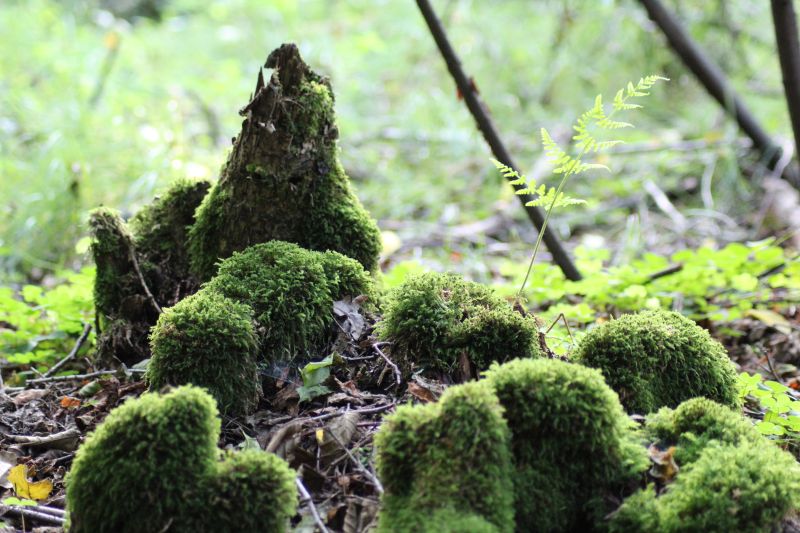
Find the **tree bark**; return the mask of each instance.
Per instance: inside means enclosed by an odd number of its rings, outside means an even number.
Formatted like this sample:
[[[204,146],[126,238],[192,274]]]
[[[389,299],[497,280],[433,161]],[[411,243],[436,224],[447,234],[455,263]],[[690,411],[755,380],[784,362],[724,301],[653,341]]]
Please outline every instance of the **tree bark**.
[[[800,160],[800,44],[798,40],[798,31],[795,11],[792,0],[771,0],[771,5],[777,44],[779,55],[787,104],[792,124],[795,141],[795,158]]]

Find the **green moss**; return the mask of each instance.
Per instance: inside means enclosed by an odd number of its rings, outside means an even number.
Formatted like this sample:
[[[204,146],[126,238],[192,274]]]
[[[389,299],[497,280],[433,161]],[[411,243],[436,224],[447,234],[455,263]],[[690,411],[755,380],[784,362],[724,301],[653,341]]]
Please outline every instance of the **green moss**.
[[[212,478],[208,488],[209,505],[213,512],[206,514],[203,529],[207,531],[231,531],[231,527],[235,525],[235,531],[259,533],[264,532],[281,532],[287,530],[287,519],[295,514],[297,502],[295,483],[295,472],[289,468],[285,462],[275,455],[257,450],[247,450],[236,453],[229,453],[217,465],[216,474]]]
[[[188,228],[194,223],[195,212],[211,186],[210,182],[203,180],[178,179],[164,193],[142,209],[132,218],[129,225],[134,236],[135,248],[144,260],[159,267],[159,282],[151,289],[165,305],[177,303],[173,294],[189,277],[189,262],[187,249]]]
[[[451,372],[458,366],[461,355],[466,354],[472,364],[479,370],[486,369],[492,361],[504,361],[511,357],[541,357],[536,320],[532,317],[520,315],[503,299],[486,286],[464,280],[458,275],[429,272],[409,278],[388,295],[383,320],[377,327],[378,336],[392,343],[392,355],[408,370],[420,369]]]
[[[260,335],[262,359],[268,362],[291,359],[314,352],[331,338],[333,323],[332,306],[334,301],[345,295],[356,296],[362,294],[373,295],[372,281],[357,262],[338,254],[313,252],[287,242],[273,241],[251,247],[222,262],[217,275],[206,285],[205,290],[216,292],[252,307]]]
[[[415,406],[403,406],[386,418],[375,439],[379,475],[385,487],[378,531],[401,533],[424,530],[431,513],[441,509],[451,509],[465,515],[478,515],[501,532],[513,531],[513,500],[508,428],[502,417],[502,409],[490,387],[484,382],[471,382],[466,384],[449,388],[437,403]]]
[[[133,299],[143,299],[140,283],[136,277],[130,257],[130,252],[133,248],[132,237],[126,225],[116,210],[100,207],[90,213],[89,222],[90,232],[93,239],[91,249],[96,268],[96,277],[94,289],[95,306],[99,315],[104,318],[118,317],[124,314],[123,302]]]
[[[611,520],[610,531],[629,532],[672,532],[695,531],[728,533],[732,531],[753,532],[773,532],[782,519],[800,504],[800,467],[791,455],[764,441],[760,446],[747,442],[736,446],[714,443],[705,448],[694,463],[687,465],[663,494],[657,497],[651,486],[627,500]]]
[[[216,443],[220,429],[214,400],[198,387],[184,386],[163,395],[149,393],[125,403],[110,413],[106,419],[86,440],[78,451],[67,479],[67,502],[73,533],[164,531],[189,532],[208,529],[209,524],[217,525],[212,530],[261,531],[251,521],[263,515],[268,522],[278,526],[269,531],[284,531],[286,522],[294,507],[293,473],[286,464],[276,458],[257,458],[251,452],[219,465]],[[243,473],[251,474],[255,478],[247,480]],[[243,508],[250,512],[241,517]]]
[[[192,384],[206,388],[214,397],[223,413],[236,416],[249,414],[257,405],[260,389],[257,367],[258,344],[251,318],[252,311],[248,306],[235,302],[209,290],[203,290],[166,309],[151,333],[151,359],[148,365],[146,378],[152,391],[168,385]]]
[[[608,383],[619,395],[623,405],[629,412],[648,413],[662,407],[673,407],[690,398],[702,396],[729,406],[739,406],[736,372],[723,347],[702,328],[678,313],[663,311],[649,311],[623,316],[589,331],[580,342],[574,357],[576,361],[601,370]]]
[[[598,371],[557,360],[545,359],[521,359],[493,366],[487,374],[487,380],[494,389],[505,411],[505,416],[512,433],[511,441],[514,464],[516,527],[518,531],[570,531],[587,530],[610,511],[604,501],[620,496],[628,485],[635,484],[647,467],[646,450],[641,444],[615,393],[607,385]]]
[[[673,456],[678,465],[684,465],[695,461],[706,447],[713,442],[737,446],[745,444],[765,445],[769,442],[756,430],[754,426],[739,413],[705,398],[696,398],[684,402],[675,409],[663,408],[656,413],[648,416],[645,431],[648,440],[663,449],[677,446]]]
[[[201,280],[208,280],[214,275],[218,261],[252,245],[273,240],[293,242],[310,249],[337,251],[360,262],[366,270],[375,271],[381,247],[379,230],[352,192],[349,180],[338,161],[337,130],[333,106],[334,101],[329,82],[315,73],[304,63],[294,45],[284,45],[269,56],[266,66],[275,69],[268,84],[259,83],[252,101],[248,105],[243,124],[219,181],[197,211],[197,220],[190,232],[190,250],[192,270]]]
[[[436,511],[429,517],[426,518],[424,528],[420,533],[498,533],[498,528],[479,515],[460,512],[450,508],[444,508]]]
[[[67,498],[73,532],[162,531],[169,523],[175,531],[188,531],[201,496],[200,487],[207,472],[215,467],[216,442],[220,427],[213,398],[195,387],[183,387],[164,395],[146,394],[137,399],[128,401],[110,413],[104,422],[88,437],[77,453],[67,480]]]

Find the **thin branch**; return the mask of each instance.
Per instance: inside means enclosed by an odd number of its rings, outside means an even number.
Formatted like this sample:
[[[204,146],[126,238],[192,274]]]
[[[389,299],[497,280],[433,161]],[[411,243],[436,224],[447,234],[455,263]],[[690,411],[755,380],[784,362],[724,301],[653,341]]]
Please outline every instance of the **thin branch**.
[[[52,375],[75,357],[83,344],[86,340],[92,328],[92,324],[85,324],[82,332],[69,354],[47,370],[43,375],[43,377],[48,377]]]
[[[138,261],[136,257],[136,253],[133,247],[129,245],[129,256],[131,260],[132,264],[137,275],[141,285],[148,298],[153,306],[160,315],[162,313],[162,309],[157,302],[155,298],[148,287],[140,269]]]
[[[740,128],[753,140],[754,146],[761,154],[768,168],[775,170],[780,168],[783,150],[762,127],[735,91],[722,71],[703,51],[680,24],[676,17],[666,9],[660,0],[639,0],[647,11],[649,16],[662,31],[670,45],[686,66],[691,71],[706,90],[722,107],[726,113],[736,120]],[[787,165],[782,168],[782,177],[794,186],[800,188],[800,177],[795,167]]]
[[[385,492],[381,482],[375,474],[365,467],[361,463],[333,432],[328,432],[328,433],[347,455],[357,470],[361,472],[370,479],[379,494],[383,494]]]
[[[417,0],[417,4],[443,57],[465,103],[496,159],[502,163],[518,171],[520,169],[512,159],[500,137],[475,87],[474,81],[465,74],[458,57],[449,41],[445,31],[428,0]],[[554,260],[569,280],[577,281],[582,277],[555,234],[545,226],[545,216],[538,207],[524,205],[535,198],[530,195],[517,195],[529,218],[538,229],[545,227],[544,241]],[[515,190],[521,189],[525,185],[515,185]]]
[[[398,386],[402,384],[402,375],[399,369],[395,363],[391,361],[387,355],[380,349],[380,346],[386,345],[391,343],[385,342],[376,342],[378,343],[373,343],[372,347],[384,360],[393,370],[396,378],[396,382]]]
[[[70,375],[66,376],[53,376],[33,379],[26,381],[27,385],[54,382],[59,382],[85,379],[102,376],[103,375],[111,375],[116,373],[112,370],[106,370],[104,371],[100,371],[83,374]]]
[[[65,522],[64,518],[32,509],[32,508],[21,506],[12,506],[0,505],[0,514],[5,515],[17,516],[23,519],[26,519],[51,525],[63,526]]]
[[[316,523],[322,533],[329,533],[329,531],[322,520],[310,494],[299,477],[295,478],[297,487],[301,495],[301,501],[307,504]]]
[[[776,40],[781,67],[785,94],[794,134],[795,142],[795,156],[800,159],[800,44],[798,40],[798,30],[793,0],[771,0],[771,4]]]

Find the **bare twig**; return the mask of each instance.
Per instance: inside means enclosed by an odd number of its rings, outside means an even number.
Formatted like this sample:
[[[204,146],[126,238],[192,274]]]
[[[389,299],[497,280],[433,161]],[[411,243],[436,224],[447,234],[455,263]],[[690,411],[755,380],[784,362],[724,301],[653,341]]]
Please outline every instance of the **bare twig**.
[[[368,414],[380,412],[393,408],[396,403],[391,403],[375,407],[362,409],[340,410],[330,413],[304,419],[298,419],[298,422],[317,421],[326,420],[340,416],[348,412],[355,412],[361,414]]]
[[[738,95],[720,68],[709,58],[681,25],[675,16],[664,7],[660,0],[640,0],[650,17],[665,35],[670,45],[686,66],[695,76],[714,99],[719,103],[726,113],[736,120],[741,130],[751,138],[755,147],[771,170],[779,166],[783,150],[762,127]],[[800,187],[800,177],[794,166],[786,165],[782,170],[782,177],[796,187]]]
[[[417,0],[417,4],[443,57],[465,103],[496,159],[502,163],[518,171],[520,167],[514,162],[487,112],[486,107],[479,95],[473,79],[467,76],[455,51],[450,43],[445,31],[428,0]],[[554,260],[569,280],[577,281],[581,279],[581,275],[557,237],[550,228],[546,228],[543,239]],[[543,212],[538,207],[525,205],[535,197],[525,194],[518,196],[529,218],[537,228],[543,228],[545,220]],[[515,190],[522,189],[524,185],[515,185]]]
[[[106,370],[104,371],[100,371],[83,374],[79,374],[66,376],[53,376],[34,379],[27,381],[27,384],[38,384],[52,382],[57,382],[79,380],[106,375],[111,375],[116,373],[112,370]]]
[[[372,344],[373,349],[380,355],[389,366],[393,369],[395,375],[397,386],[401,385],[402,381],[402,375],[399,369],[395,363],[391,361],[387,355],[379,347],[385,345],[391,344],[387,342],[378,342]]]
[[[301,495],[301,502],[306,503],[308,506],[317,525],[323,533],[329,533],[329,531],[322,520],[310,494],[299,477],[295,478],[297,487]]]
[[[53,525],[61,526],[65,523],[65,519],[61,517],[39,511],[29,507],[19,506],[12,506],[0,505],[0,515],[9,515],[21,517],[21,518]]]
[[[327,432],[342,449],[346,454],[356,468],[358,470],[370,479],[379,494],[384,494],[384,489],[382,484],[375,474],[368,469],[364,467],[361,463],[333,432]]]
[[[133,266],[142,287],[149,300],[158,313],[162,314],[162,309],[151,292],[143,276],[133,247],[129,245],[129,255]]]
[[[43,375],[43,377],[48,377],[52,375],[75,357],[83,344],[86,340],[92,328],[92,324],[85,324],[82,332],[69,354],[47,370]]]
[[[51,448],[56,448],[74,450],[77,446],[78,440],[82,434],[75,428],[71,428],[54,434],[42,436],[8,435],[9,438],[15,442],[31,447],[45,446]]]

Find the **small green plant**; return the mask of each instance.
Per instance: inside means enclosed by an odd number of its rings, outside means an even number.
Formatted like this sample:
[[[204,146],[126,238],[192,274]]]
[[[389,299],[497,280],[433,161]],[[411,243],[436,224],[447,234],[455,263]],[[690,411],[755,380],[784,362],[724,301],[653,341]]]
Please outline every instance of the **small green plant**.
[[[0,287],[0,352],[8,363],[16,365],[34,365],[41,371],[67,354],[86,325],[94,322],[92,295],[95,272],[94,267],[87,267],[78,272],[65,272],[58,275],[62,282],[49,289],[36,285],[25,285],[18,292],[9,287]],[[86,350],[94,344],[93,331],[84,344]]]
[[[533,194],[538,196],[525,204],[529,206],[547,205],[547,209],[543,223],[538,235],[526,275],[517,294],[517,300],[521,297],[528,280],[552,212],[555,207],[574,205],[586,202],[585,201],[568,197],[562,192],[569,177],[595,169],[609,169],[604,165],[597,163],[586,163],[583,159],[587,154],[602,152],[624,142],[619,139],[599,140],[593,130],[615,130],[633,127],[630,123],[614,120],[617,113],[641,108],[641,105],[629,102],[629,100],[650,95],[647,91],[659,81],[669,79],[656,75],[652,75],[640,79],[636,86],[629,82],[625,89],[620,89],[615,95],[610,112],[606,112],[601,95],[597,95],[593,106],[580,115],[573,127],[576,133],[571,139],[576,142],[577,156],[572,156],[555,142],[545,128],[541,129],[542,144],[548,158],[555,166],[553,173],[562,176],[557,188],[548,188],[542,184],[529,183],[527,178],[511,168],[495,160],[494,163],[505,177],[513,178],[512,184],[526,186],[517,190],[517,194]]]
[[[329,355],[321,361],[311,362],[305,365],[300,371],[303,385],[297,388],[297,392],[301,402],[305,401],[309,401],[314,398],[324,395],[330,392],[329,388],[323,384],[330,376],[331,367],[334,361],[333,355]]]
[[[738,380],[740,398],[748,400],[759,406],[763,412],[763,419],[755,423],[755,427],[760,433],[773,439],[797,442],[800,438],[800,402],[790,394],[791,388],[776,381],[764,380],[762,376],[757,374],[740,373]]]

